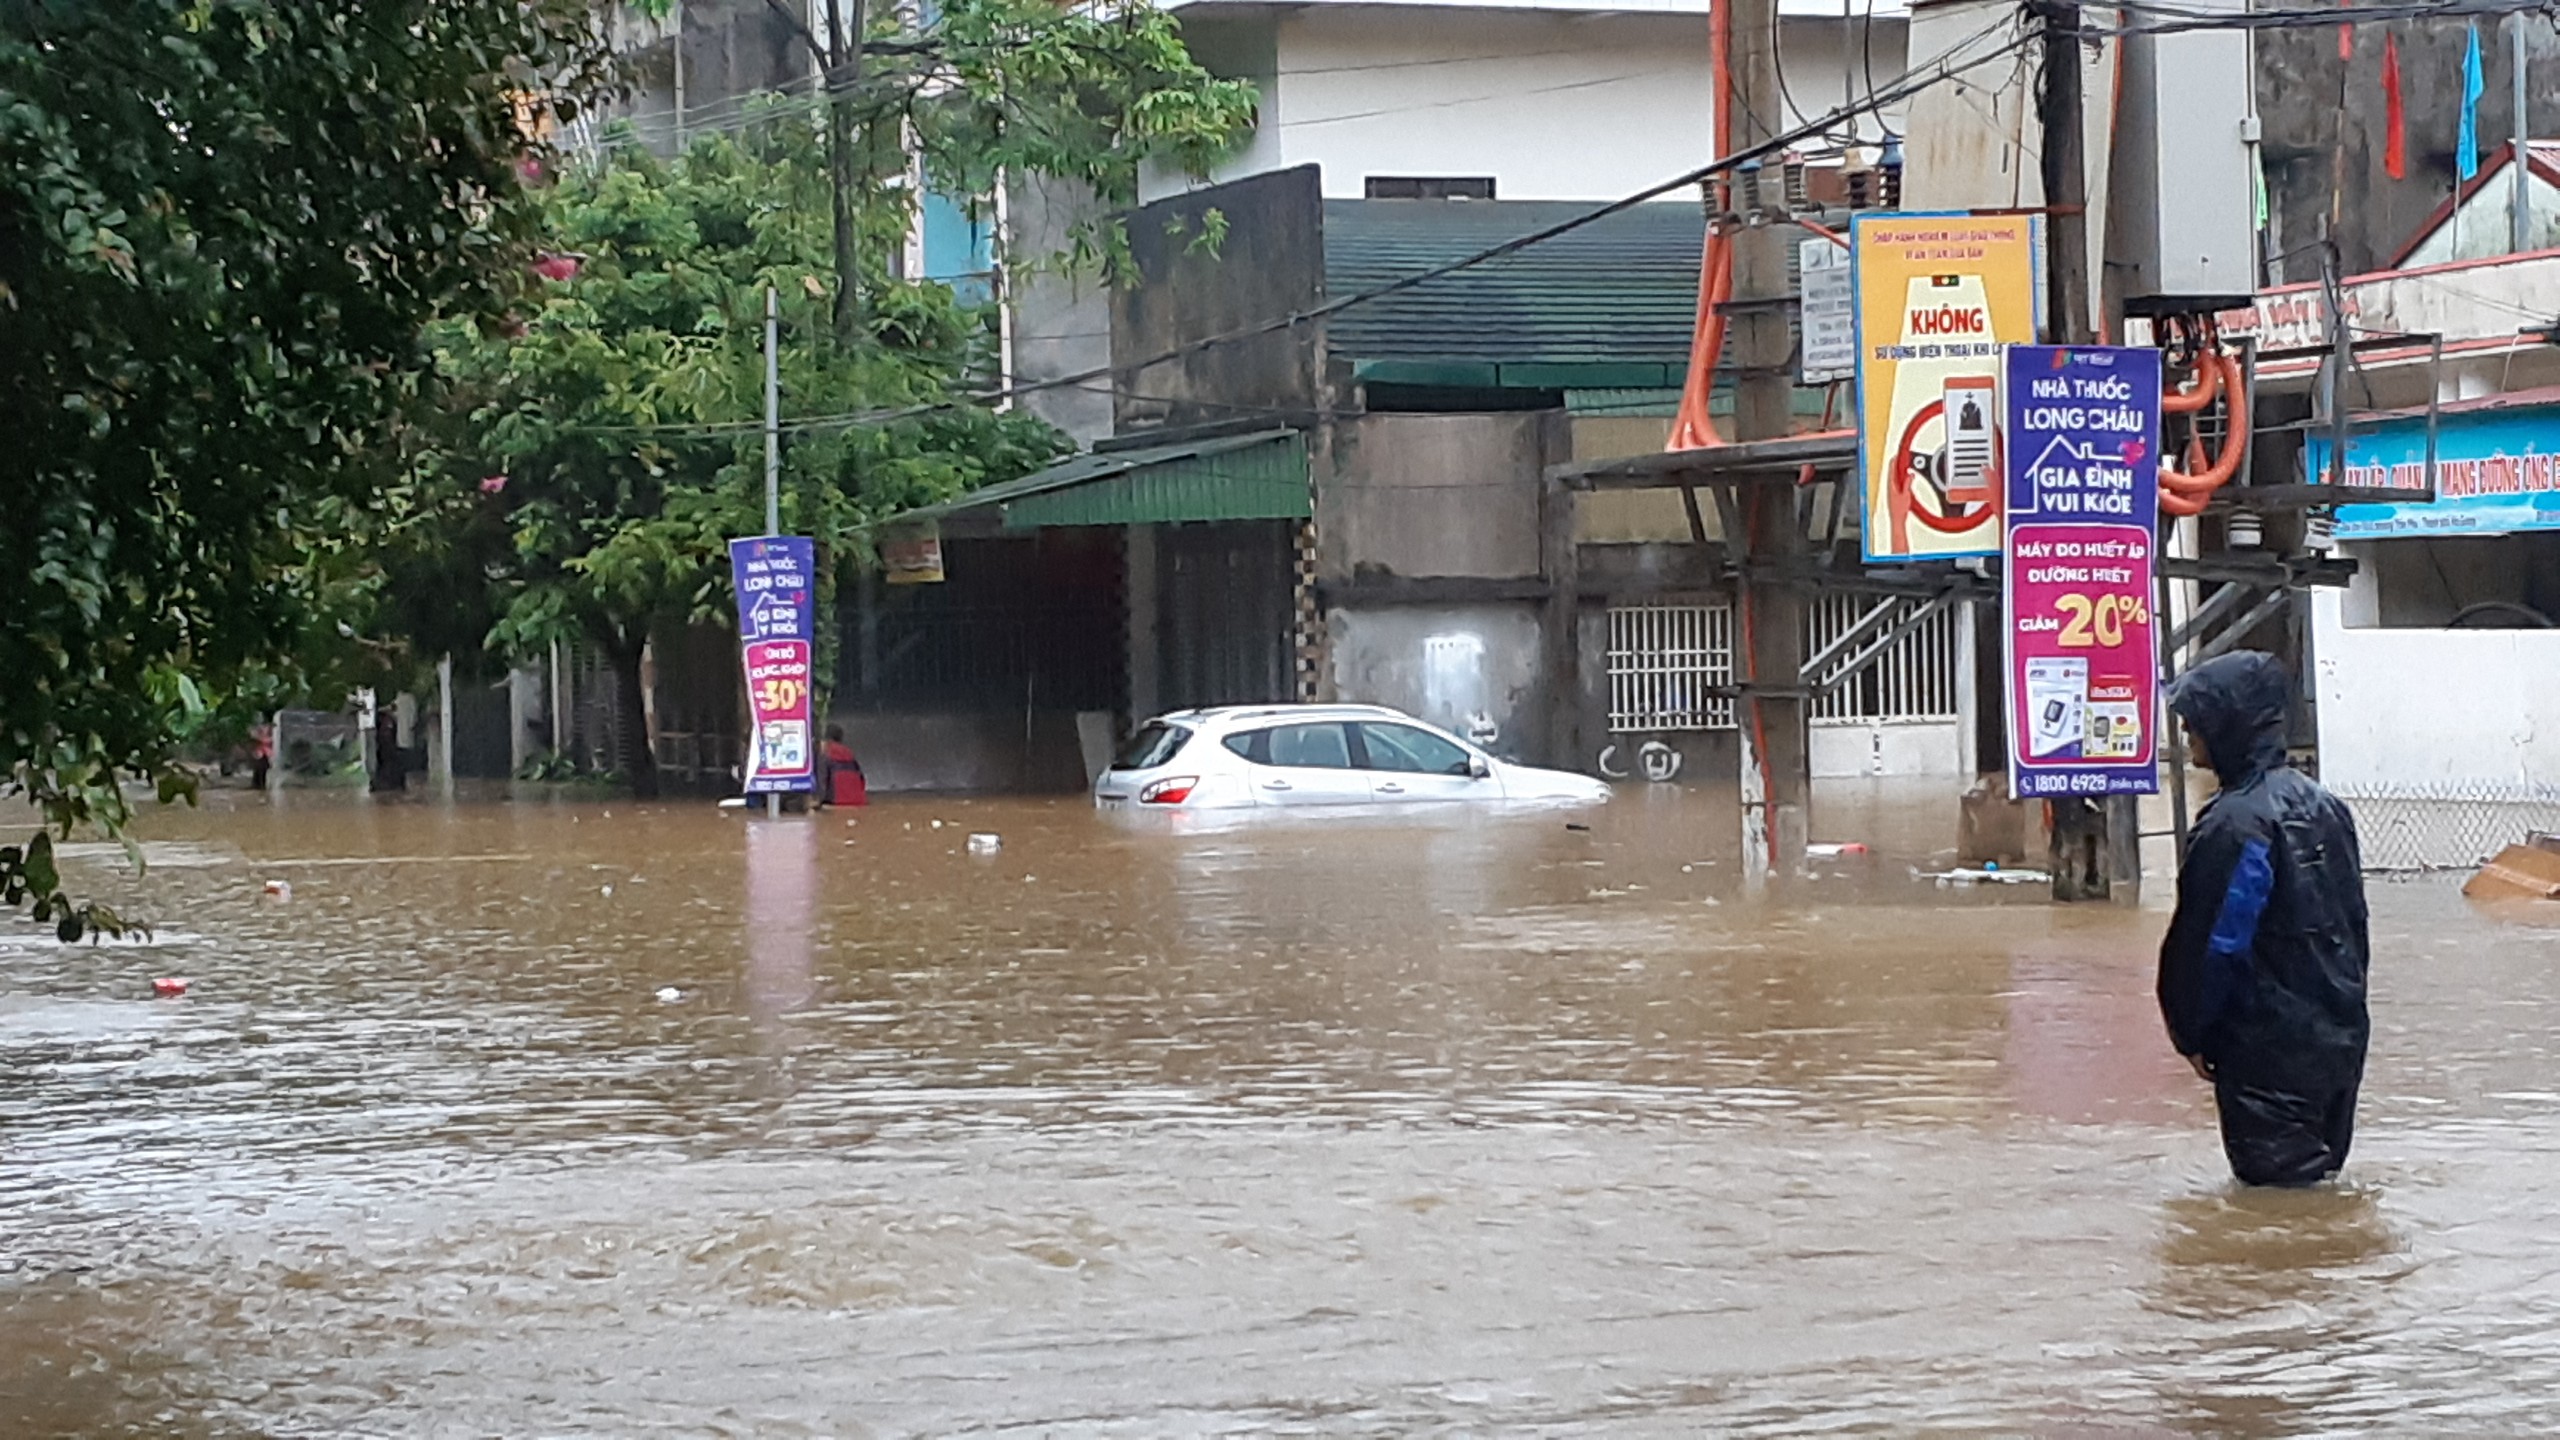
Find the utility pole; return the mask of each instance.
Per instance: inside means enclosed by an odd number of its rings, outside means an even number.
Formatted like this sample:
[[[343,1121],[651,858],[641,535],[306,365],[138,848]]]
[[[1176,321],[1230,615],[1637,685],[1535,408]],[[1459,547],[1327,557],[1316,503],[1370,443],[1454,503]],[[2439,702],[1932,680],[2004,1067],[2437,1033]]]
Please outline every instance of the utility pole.
[[[2531,168],[2528,162],[2530,134],[2528,121],[2527,50],[2523,11],[2509,16],[2511,53],[2512,137],[2511,171],[2513,188],[2510,223],[2510,253],[2521,253],[2531,248]]]
[[[2080,6],[2073,0],[2042,0],[2043,32],[2039,119],[2041,123],[2041,170],[2046,203],[2049,339],[2056,344],[2093,344],[2092,278],[2088,265]],[[2132,797],[2068,798],[2054,799],[2051,868],[2054,899],[2066,902],[2109,899],[2124,885],[2128,900],[2138,897],[2140,878],[2138,802]]]
[[[833,329],[839,345],[850,347],[859,333],[860,316],[857,197],[860,182],[853,92],[860,78],[866,15],[865,0],[853,0],[849,8],[840,0],[825,0],[826,36],[819,58],[823,67],[819,92],[827,109],[828,159],[830,169],[834,258],[837,274],[833,314]]]
[[[1739,486],[1744,534],[1727,540],[1738,547],[1739,652],[1743,691],[1736,718],[1740,739],[1745,879],[1801,870],[1809,830],[1810,778],[1802,672],[1805,616],[1799,578],[1781,573],[1802,561],[1804,544],[1792,491],[1748,481]],[[1756,163],[1730,173],[1735,206],[1744,223],[1732,237],[1733,273],[1726,343],[1738,366],[1734,435],[1738,442],[1783,438],[1793,427],[1788,249],[1794,234],[1769,216],[1787,205],[1782,186]],[[1784,126],[1777,59],[1777,0],[1732,0],[1730,71],[1735,115],[1727,130],[1738,149],[1771,140]]]
[[[778,365],[778,293],[770,285],[766,293],[764,340],[764,379],[765,423],[764,427],[765,535],[780,534],[779,506],[780,445]],[[778,818],[781,812],[780,794],[768,792],[766,799],[767,818]]]

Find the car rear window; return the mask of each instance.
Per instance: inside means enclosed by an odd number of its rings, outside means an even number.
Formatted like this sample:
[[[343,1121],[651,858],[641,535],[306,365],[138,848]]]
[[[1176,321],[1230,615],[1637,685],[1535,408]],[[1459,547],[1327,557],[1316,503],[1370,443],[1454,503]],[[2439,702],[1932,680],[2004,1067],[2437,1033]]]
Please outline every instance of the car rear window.
[[[1155,768],[1169,762],[1177,756],[1192,737],[1193,731],[1182,726],[1153,721],[1135,732],[1111,768],[1118,770],[1139,770]]]

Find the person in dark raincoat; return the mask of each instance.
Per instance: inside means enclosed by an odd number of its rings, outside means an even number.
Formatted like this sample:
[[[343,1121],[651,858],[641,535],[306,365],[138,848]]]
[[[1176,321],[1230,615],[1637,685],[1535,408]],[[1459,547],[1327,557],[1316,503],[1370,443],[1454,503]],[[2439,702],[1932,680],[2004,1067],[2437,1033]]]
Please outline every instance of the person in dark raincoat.
[[[2370,946],[2358,840],[2349,810],[2325,788],[2286,764],[2285,730],[2291,686],[2287,671],[2268,654],[2237,651],[2194,668],[2173,685],[2169,705],[2187,727],[2197,760],[2219,776],[2220,792],[2198,817],[2179,878],[2177,909],[2161,953],[2157,991],[2171,1042],[2215,1090],[2226,1156],[2240,1181],[2257,1185],[2307,1186],[2337,1172],[2347,1157],[2370,1028],[2365,996]]]

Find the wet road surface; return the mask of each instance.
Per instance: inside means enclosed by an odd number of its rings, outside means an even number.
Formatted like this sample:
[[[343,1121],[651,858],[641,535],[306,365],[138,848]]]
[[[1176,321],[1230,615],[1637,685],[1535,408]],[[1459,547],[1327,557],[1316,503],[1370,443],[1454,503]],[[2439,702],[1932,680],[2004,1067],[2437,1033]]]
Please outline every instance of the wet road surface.
[[[2148,991],[2160,912],[2051,909],[2034,892],[1944,891],[1909,877],[1953,816],[1836,806],[1823,829],[1882,849],[1768,901],[1737,893],[1726,810],[1664,791],[1632,795],[1575,831],[1558,814],[1176,833],[1106,825],[1075,801],[913,801],[771,825],[688,805],[214,800],[206,812],[154,818],[147,876],[91,853],[76,878],[156,921],[151,944],[92,949],[0,936],[0,1435],[644,1435],[1692,1433],[1925,1428],[2273,1435],[2377,1429],[2527,1433],[2559,1424],[2560,927],[2476,914],[2442,881],[2376,884],[2376,1047],[2349,1184],[2309,1194],[2240,1193],[2225,1179],[2204,1091],[2164,1049]],[[194,981],[184,1000],[147,998],[160,974]]]

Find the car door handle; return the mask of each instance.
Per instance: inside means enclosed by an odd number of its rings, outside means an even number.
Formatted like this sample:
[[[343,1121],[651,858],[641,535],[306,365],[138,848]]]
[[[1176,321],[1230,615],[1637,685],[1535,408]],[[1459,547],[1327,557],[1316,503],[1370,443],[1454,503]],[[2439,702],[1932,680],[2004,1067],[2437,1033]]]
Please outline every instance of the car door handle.
[[[1397,794],[1405,793],[1403,785],[1392,782],[1381,782],[1377,788],[1380,793]]]
[[[1263,781],[1263,788],[1271,790],[1288,790],[1293,787],[1284,780],[1274,780]]]

